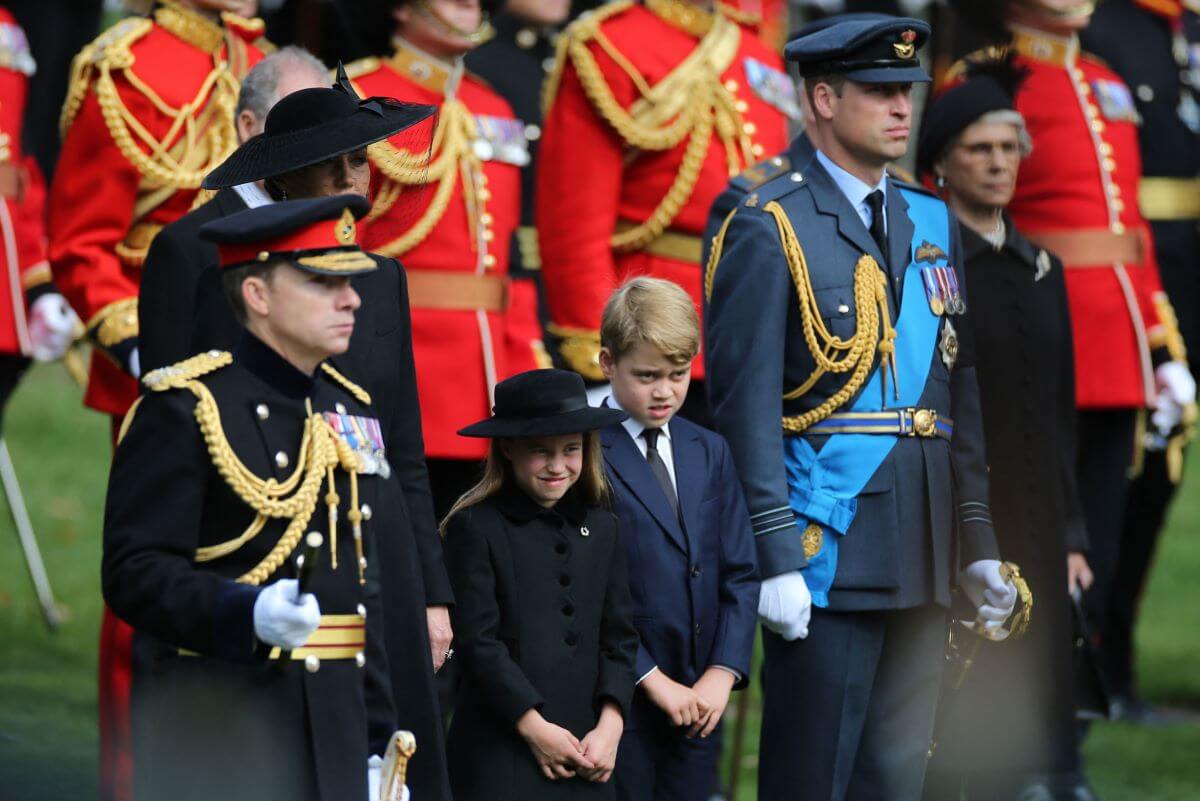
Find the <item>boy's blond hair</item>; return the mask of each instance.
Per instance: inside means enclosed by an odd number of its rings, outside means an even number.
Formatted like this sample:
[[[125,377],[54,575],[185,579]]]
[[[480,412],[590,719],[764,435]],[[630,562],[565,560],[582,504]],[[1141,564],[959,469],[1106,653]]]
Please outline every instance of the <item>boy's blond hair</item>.
[[[614,359],[618,360],[642,343],[652,345],[669,360],[677,364],[683,364],[695,358],[700,349],[700,333],[699,318],[692,300],[686,291],[673,282],[649,277],[637,277],[627,281],[611,295],[604,308],[600,330],[601,345],[609,349]]]

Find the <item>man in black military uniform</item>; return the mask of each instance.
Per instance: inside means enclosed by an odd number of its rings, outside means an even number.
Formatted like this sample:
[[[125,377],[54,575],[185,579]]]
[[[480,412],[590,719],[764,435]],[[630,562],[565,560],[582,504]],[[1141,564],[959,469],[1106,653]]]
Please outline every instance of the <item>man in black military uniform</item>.
[[[246,327],[232,352],[212,350],[144,375],[145,394],[131,413],[115,455],[106,506],[102,573],[105,601],[154,652],[153,668],[135,674],[134,735],[137,797],[237,801],[277,798],[340,801],[367,797],[370,754],[383,754],[393,722],[386,656],[382,644],[382,603],[366,577],[375,556],[376,528],[370,509],[383,494],[389,448],[367,393],[337,372],[326,360],[348,350],[360,302],[350,277],[379,269],[356,245],[355,221],[370,209],[365,197],[351,195],[283,203],[240,213],[206,225],[201,234],[218,243],[229,302]]]
[[[1142,213],[1151,226],[1163,287],[1175,311],[1182,340],[1192,346],[1190,354],[1172,353],[1173,358],[1188,361],[1192,375],[1200,375],[1200,199],[1200,20],[1194,0],[1110,0],[1098,6],[1088,27],[1080,35],[1082,47],[1104,59],[1129,87],[1140,118],[1139,139],[1143,173],[1139,196]],[[1136,722],[1158,718],[1138,695],[1134,674],[1133,633],[1138,605],[1171,500],[1181,478],[1184,444],[1191,421],[1164,419],[1156,411],[1147,421],[1140,475],[1131,483],[1120,544],[1121,556],[1101,636],[1103,668],[1113,694],[1113,715]],[[1177,343],[1179,338],[1169,338],[1162,344]]]
[[[349,351],[334,358],[338,370],[370,391],[392,451],[390,486],[375,511],[381,523],[397,534],[380,540],[380,571],[387,614],[386,631],[393,685],[405,690],[396,694],[397,724],[415,733],[420,749],[410,766],[410,785],[425,801],[449,801],[449,785],[445,767],[443,723],[433,676],[450,648],[451,631],[447,607],[453,600],[429,490],[414,367],[406,274],[396,260],[371,255],[380,269],[352,278],[363,303]],[[197,238],[198,225],[223,215],[213,204],[234,205],[242,200],[232,188],[262,181],[274,199],[366,191],[370,177],[364,147],[403,130],[414,152],[427,148],[433,132],[428,118],[435,108],[358,97],[342,74],[334,87],[297,90],[278,101],[267,114],[263,133],[249,139],[207,179],[206,187],[219,189],[217,198],[164,229],[149,257],[153,265],[145,270],[139,309],[179,309],[174,317],[190,330],[187,337],[173,337],[167,348],[146,344],[158,355],[155,367],[184,358],[191,352],[231,348],[242,332],[224,297],[215,247]],[[155,315],[146,332],[172,325],[170,317]]]
[[[764,624],[765,694],[759,789],[760,799],[920,799],[942,667],[951,588],[958,585],[986,625],[997,625],[1011,613],[1017,594],[1001,569],[991,522],[983,444],[957,225],[941,200],[885,174],[885,166],[905,153],[911,121],[911,84],[929,79],[915,57],[930,28],[918,19],[863,18],[844,21],[789,42],[784,55],[800,64],[813,120],[812,157],[756,185],[725,219],[713,242],[705,277],[708,390],[716,427],[729,441],[752,515],[763,581],[758,613]]]

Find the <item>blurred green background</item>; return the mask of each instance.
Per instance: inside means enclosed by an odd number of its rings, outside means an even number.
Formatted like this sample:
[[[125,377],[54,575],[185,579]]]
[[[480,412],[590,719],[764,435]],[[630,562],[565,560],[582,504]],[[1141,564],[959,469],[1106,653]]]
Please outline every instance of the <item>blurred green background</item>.
[[[109,456],[108,419],[81,407],[81,392],[59,366],[38,366],[33,369],[11,402],[5,425],[9,446],[20,477],[55,592],[69,617],[58,633],[45,630],[6,509],[0,509],[0,799],[7,801],[79,801],[96,798],[97,739],[95,721],[96,646],[101,608],[98,571],[103,503]],[[1200,479],[1194,466],[1175,506],[1146,601],[1139,636],[1141,685],[1151,701],[1200,712],[1200,542]],[[1194,801],[1200,798],[1200,724],[1143,730],[1118,723],[1096,726],[1086,753],[1093,782],[1103,801]],[[738,801],[754,800],[755,746],[757,739],[757,698],[751,697],[746,751],[740,771]]]

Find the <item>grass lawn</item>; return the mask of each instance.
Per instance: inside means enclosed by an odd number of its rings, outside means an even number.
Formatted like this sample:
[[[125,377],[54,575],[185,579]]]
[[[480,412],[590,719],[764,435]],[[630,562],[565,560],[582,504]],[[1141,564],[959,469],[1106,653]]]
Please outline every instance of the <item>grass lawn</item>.
[[[0,511],[0,711],[0,799],[7,801],[89,801],[96,797],[95,667],[100,608],[98,581],[101,518],[109,452],[107,419],[80,407],[80,392],[57,366],[34,368],[11,403],[5,430],[57,597],[70,616],[59,632],[45,631],[7,513]],[[1155,702],[1200,710],[1200,542],[1200,475],[1193,469],[1177,503],[1145,606],[1139,637],[1142,686]],[[1088,744],[1087,755],[1096,787],[1104,801],[1194,801],[1200,798],[1200,725],[1154,730],[1107,724],[1097,727]],[[748,734],[751,755],[744,760],[739,801],[753,800],[755,731],[752,725]]]

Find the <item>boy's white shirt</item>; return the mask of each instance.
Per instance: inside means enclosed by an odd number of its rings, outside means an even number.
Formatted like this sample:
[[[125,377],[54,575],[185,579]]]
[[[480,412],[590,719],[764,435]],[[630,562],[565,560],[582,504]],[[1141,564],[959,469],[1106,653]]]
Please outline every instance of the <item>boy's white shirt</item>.
[[[663,433],[656,441],[656,450],[666,467],[673,486],[678,490],[671,440],[670,421],[659,430]],[[632,415],[623,421],[622,425],[632,438],[639,451],[645,459],[647,455],[648,444],[642,433],[647,427],[635,420]],[[621,406],[614,396],[610,395],[605,400],[607,407],[629,412]]]

